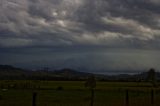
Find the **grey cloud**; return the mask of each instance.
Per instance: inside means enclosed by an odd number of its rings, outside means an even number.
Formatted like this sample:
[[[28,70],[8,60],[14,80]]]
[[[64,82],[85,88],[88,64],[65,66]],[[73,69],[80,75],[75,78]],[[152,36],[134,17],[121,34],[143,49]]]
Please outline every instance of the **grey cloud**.
[[[97,69],[105,70],[108,67],[113,70],[115,66],[123,70],[125,67],[134,69],[134,65],[140,69],[145,68],[152,66],[159,68],[158,65],[158,61],[155,57],[150,59],[155,53],[146,53],[149,55],[143,57],[146,52],[138,52],[139,54],[134,53],[131,55],[122,56],[127,51],[120,52],[119,56],[112,51],[113,53],[112,57],[110,54],[105,55],[98,52],[98,48],[105,49],[112,48],[141,49],[142,51],[145,49],[157,52],[160,47],[159,42],[160,44],[160,4],[159,0],[0,0],[0,46],[1,54],[3,51],[1,63],[21,64],[23,65],[28,63],[43,64],[43,60],[48,64],[52,65],[51,62],[55,63],[55,67],[62,66],[67,67],[84,68],[89,67],[90,71],[91,70],[96,67],[90,67],[97,64]],[[127,60],[126,58],[130,58],[130,61],[125,61],[120,64],[118,63],[122,60],[121,56]],[[79,51],[81,53],[75,53],[76,49],[74,48],[83,48],[83,50]],[[14,55],[19,59],[14,62]],[[92,58],[91,62],[86,60],[86,58]],[[140,58],[140,55],[143,59],[140,61],[135,60]],[[20,59],[21,58],[25,59],[22,63]],[[50,57],[56,58],[51,61]],[[108,63],[110,65],[105,65],[104,63]],[[90,49],[94,47],[94,51]],[[92,52],[88,52],[87,50],[91,50]],[[13,50],[10,51],[10,49],[15,49],[15,51]],[[91,53],[96,51],[96,54]],[[30,56],[33,59],[28,59]],[[23,57],[28,56],[27,59]],[[157,58],[160,57],[156,54]],[[113,58],[117,55],[116,59]],[[56,48],[62,48],[60,50]],[[136,57],[134,59],[130,57]],[[126,63],[129,66],[125,66]]]
[[[8,0],[3,2],[1,9],[1,14],[2,18],[0,19],[1,37],[3,36],[4,40],[9,38],[4,38],[4,36],[11,36],[18,41],[20,39],[33,39],[32,42],[33,45],[38,45],[38,39],[42,44],[47,45],[62,44],[63,41],[65,46],[67,41],[69,45],[77,45],[81,44],[83,45],[88,43],[90,40],[89,45],[96,45],[99,40],[96,36],[101,36],[102,33],[108,32],[109,34],[113,33],[119,36],[120,34],[119,41],[126,42],[127,46],[126,37],[129,40],[134,40],[138,38],[141,40],[152,40],[158,36],[160,24],[159,19],[158,9],[159,7],[155,4],[158,4],[158,1],[154,0],[147,1],[143,0],[118,0],[120,1],[114,0],[100,0],[102,1],[94,0],[86,0],[88,1],[82,0],[48,0],[45,1],[41,0],[30,0],[28,1],[24,0],[20,1],[16,0]],[[111,40],[116,46],[117,37],[116,40]],[[105,36],[106,42],[108,42],[107,34]],[[84,37],[85,34],[89,38]],[[3,45],[8,45],[6,44],[2,44],[3,42],[0,43]],[[81,41],[81,39],[85,40],[82,42]],[[104,45],[103,41],[101,45]]]
[[[109,49],[105,50],[105,48],[99,48],[89,49],[85,50],[84,48],[76,50],[70,48],[70,50],[66,50],[57,48],[57,50],[55,51],[48,48],[34,48],[32,49],[31,48],[27,49],[17,50],[20,52],[15,52],[17,51],[13,49],[11,50],[6,54],[6,52],[1,52],[0,55],[4,57],[1,57],[1,59],[0,64],[10,64],[23,67],[37,68],[44,67],[48,67],[56,69],[63,68],[71,68],[76,69],[82,71],[87,71],[99,73],[104,73],[108,70],[115,71],[124,71],[133,72],[139,70],[143,71],[147,71],[149,68],[153,67],[157,69],[160,69],[158,60],[159,61],[160,57],[159,55],[159,51],[142,50],[134,49]],[[27,50],[27,52],[23,53],[21,53],[25,51],[23,50]],[[2,51],[6,51],[8,50],[4,50]],[[2,62],[3,59],[3,63]]]
[[[134,27],[142,26],[144,30],[147,29],[154,30],[155,26],[159,31],[159,25],[152,23],[157,23],[159,14],[154,13],[159,9],[153,9],[156,8],[154,2],[158,1],[149,1],[139,0],[141,1],[133,0],[103,0],[99,1],[95,0],[86,0],[88,1],[80,0],[81,1],[73,0],[65,0],[53,1],[49,0],[45,1],[41,0],[28,1],[24,0],[23,1],[13,0],[9,1],[9,0],[5,2],[2,10],[1,10],[3,18],[1,20],[1,27],[5,30],[9,31],[15,35],[27,36],[33,37],[37,36],[37,40],[40,36],[40,38],[47,38],[43,36],[51,36],[48,38],[53,38],[58,37],[63,40],[69,39],[76,44],[76,39],[72,36],[82,37],[86,33],[92,33],[91,36],[98,32],[102,33],[106,31],[120,33],[124,34],[124,36],[129,33],[134,36],[140,31]],[[102,20],[103,17],[109,18],[117,24],[105,24]],[[118,23],[116,19],[122,19],[118,21],[130,21],[132,25],[127,28],[126,23]],[[146,34],[146,33],[142,31],[137,35],[140,36]],[[152,10],[147,10],[149,6]],[[137,26],[133,27],[137,22]],[[64,35],[68,35],[65,38]],[[126,27],[122,26],[126,25]]]

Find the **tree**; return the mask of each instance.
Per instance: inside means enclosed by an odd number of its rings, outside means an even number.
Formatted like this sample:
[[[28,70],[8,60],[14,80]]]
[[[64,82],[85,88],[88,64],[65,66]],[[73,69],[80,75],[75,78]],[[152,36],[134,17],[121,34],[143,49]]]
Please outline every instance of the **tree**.
[[[92,75],[90,76],[89,76],[85,84],[85,87],[87,87],[91,89],[94,89],[96,86],[96,82],[95,77],[96,76]]]
[[[94,75],[92,75],[89,77],[88,78],[85,84],[85,87],[88,87],[91,91],[91,106],[93,106],[94,100],[94,89],[96,86],[96,80]]]
[[[147,78],[149,82],[151,82],[153,86],[156,86],[156,73],[154,68],[151,68],[148,72],[148,78]]]

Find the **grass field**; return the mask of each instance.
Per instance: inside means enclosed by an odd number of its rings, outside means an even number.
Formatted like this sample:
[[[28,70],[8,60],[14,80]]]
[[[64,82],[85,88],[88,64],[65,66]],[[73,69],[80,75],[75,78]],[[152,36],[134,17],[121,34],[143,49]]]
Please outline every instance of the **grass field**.
[[[37,92],[37,106],[90,106],[90,94],[91,94],[90,90],[84,87],[84,82],[82,81],[0,81],[0,106],[32,106],[32,94],[33,92]],[[134,82],[97,82],[97,86],[95,90],[94,106],[125,106],[125,101],[126,89],[130,90],[129,91],[129,106],[152,106],[151,103],[151,89],[154,89],[154,101],[155,105],[153,106],[160,106],[160,89],[158,88],[152,88],[150,83],[138,82],[140,83]]]

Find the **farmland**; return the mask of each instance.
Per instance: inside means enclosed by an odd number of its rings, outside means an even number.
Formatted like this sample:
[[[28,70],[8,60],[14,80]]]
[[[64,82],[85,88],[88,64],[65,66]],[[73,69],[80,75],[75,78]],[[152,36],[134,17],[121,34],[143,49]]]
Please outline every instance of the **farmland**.
[[[32,106],[32,93],[35,92],[37,93],[36,104],[38,106],[90,106],[90,90],[84,87],[85,82],[81,81],[1,81],[0,84],[1,89],[0,92],[0,106]],[[156,106],[160,105],[160,90],[157,86],[157,88],[152,88],[150,83],[140,82],[97,82],[97,86],[95,89],[94,106],[125,106],[126,90],[129,90],[129,106],[152,106],[151,103],[151,89],[154,89],[154,103]]]

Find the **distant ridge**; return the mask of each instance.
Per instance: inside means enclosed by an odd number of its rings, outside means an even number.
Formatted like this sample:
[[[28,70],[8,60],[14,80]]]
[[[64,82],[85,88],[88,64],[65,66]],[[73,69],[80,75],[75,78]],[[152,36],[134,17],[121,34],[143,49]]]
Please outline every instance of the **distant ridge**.
[[[67,68],[64,69],[53,71],[54,74],[59,75],[65,76],[68,77],[83,77],[81,76],[86,77],[90,75],[91,75],[91,73],[81,72],[71,69]]]
[[[0,65],[0,79],[4,80],[15,79],[15,80],[20,79],[24,80],[26,79],[30,80],[28,79],[35,80],[81,80],[86,79],[89,75],[90,77],[91,73],[80,72],[72,69],[67,69],[67,68],[59,70],[52,71],[44,70],[46,69],[42,70],[39,70],[35,71],[27,70],[19,68],[9,65]]]
[[[67,68],[58,70],[51,71],[45,70],[39,70],[35,71],[27,70],[19,68],[9,65],[0,65],[0,79],[3,80],[85,80],[88,76],[93,75],[92,73],[82,72]],[[147,76],[147,72],[143,72],[139,74],[130,75],[126,74],[112,75],[94,74],[96,76],[97,80],[104,81],[146,81]],[[156,74],[157,80],[160,80],[160,74],[158,71]]]
[[[0,65],[0,71],[4,71],[15,70],[22,70],[22,69],[14,67],[10,65]]]

